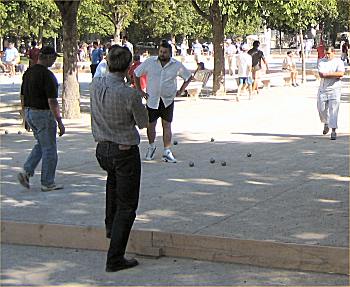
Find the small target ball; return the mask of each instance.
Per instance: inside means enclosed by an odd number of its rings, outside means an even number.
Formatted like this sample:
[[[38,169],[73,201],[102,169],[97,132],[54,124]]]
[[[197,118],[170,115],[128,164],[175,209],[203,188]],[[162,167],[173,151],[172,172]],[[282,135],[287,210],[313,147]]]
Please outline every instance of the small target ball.
[[[226,161],[222,161],[221,164],[222,166],[226,166]]]
[[[190,167],[194,167],[194,162],[192,161],[190,161],[189,164]]]
[[[247,157],[251,157],[253,155],[250,153],[251,152],[247,153]]]
[[[214,158],[210,158],[210,163],[215,163],[215,159]]]
[[[22,133],[22,131],[18,131],[18,135],[21,135]]]
[[[5,130],[5,134],[8,134],[8,132],[9,131]]]
[[[173,143],[175,145],[177,145],[178,143],[175,139]]]
[[[216,141],[215,140],[212,136],[211,141],[212,142]]]

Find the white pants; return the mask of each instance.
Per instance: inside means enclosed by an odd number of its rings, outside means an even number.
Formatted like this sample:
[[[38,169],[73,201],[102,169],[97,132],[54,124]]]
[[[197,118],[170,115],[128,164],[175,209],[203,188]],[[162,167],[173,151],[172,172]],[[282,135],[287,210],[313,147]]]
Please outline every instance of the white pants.
[[[336,99],[331,99],[324,101],[322,101],[320,97],[318,97],[317,104],[319,115],[321,122],[325,124],[328,124],[329,128],[338,128],[337,123],[340,100]]]

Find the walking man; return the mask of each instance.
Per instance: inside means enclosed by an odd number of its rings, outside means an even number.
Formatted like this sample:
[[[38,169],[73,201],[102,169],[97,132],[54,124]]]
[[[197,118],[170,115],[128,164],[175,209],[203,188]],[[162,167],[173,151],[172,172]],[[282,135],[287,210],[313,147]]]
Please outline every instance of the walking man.
[[[255,90],[258,94],[258,81],[260,77],[260,71],[262,67],[261,61],[263,61],[266,66],[266,72],[268,72],[269,68],[263,52],[259,50],[260,42],[256,40],[256,41],[253,42],[253,48],[248,51],[248,52],[252,57],[252,72],[253,84],[252,89],[254,93]]]
[[[243,44],[241,48],[243,52],[238,55],[237,62],[238,69],[239,83],[236,99],[237,103],[239,101],[239,97],[241,93],[243,88],[246,86],[248,86],[249,95],[249,99],[251,99],[252,89],[252,80],[251,76],[252,66],[252,58],[248,53],[249,48],[248,44]]]
[[[236,44],[233,44],[231,39],[228,39],[227,41],[227,45],[225,48],[225,55],[227,59],[228,63],[229,71],[229,75],[231,75],[231,76],[235,74],[236,66],[236,57],[237,49],[235,45]]]
[[[93,44],[93,49],[91,53],[91,61],[90,70],[91,68],[92,77],[94,77],[97,67],[99,64],[103,59],[103,51],[99,46],[98,42],[96,41],[94,41]]]
[[[167,41],[163,40],[160,45],[159,50],[159,55],[151,57],[144,61],[134,72],[135,85],[138,90],[142,92],[147,101],[147,105],[149,120],[149,124],[147,132],[149,147],[144,160],[153,160],[155,155],[156,147],[155,143],[156,133],[156,126],[158,118],[161,117],[163,129],[163,142],[164,146],[163,161],[168,162],[176,163],[176,160],[170,149],[172,136],[171,127],[171,123],[173,118],[174,102],[174,98],[181,95],[185,90],[192,78],[191,74],[182,63],[171,57],[172,46]],[[142,75],[147,75],[146,94],[141,88],[140,79]],[[181,77],[184,81],[180,89],[177,91],[177,76]]]
[[[52,66],[58,55],[52,47],[46,46],[41,49],[39,54],[38,63],[29,68],[24,74],[21,89],[21,93],[22,105],[24,108],[25,119],[32,131],[37,142],[33,148],[23,167],[23,171],[18,174],[18,179],[21,185],[30,189],[29,178],[33,176],[35,169],[42,159],[41,180],[41,189],[43,192],[61,189],[64,187],[55,183],[55,175],[58,158],[57,153],[56,135],[58,126],[60,137],[66,132],[60,114],[60,108],[57,100],[58,94],[58,84],[55,75],[47,68]]]
[[[92,131],[94,139],[98,143],[96,149],[96,157],[102,169],[107,172],[106,193],[106,213],[105,217],[106,237],[111,239],[107,255],[106,272],[114,272],[136,266],[138,263],[136,259],[128,259],[124,257],[129,235],[136,216],[136,210],[138,206],[141,172],[141,164],[139,150],[140,137],[135,125],[141,129],[147,127],[148,122],[147,109],[142,103],[142,94],[125,84],[125,78],[132,61],[132,54],[128,48],[114,45],[107,54],[109,73],[104,77],[94,77],[91,86],[91,105]]]
[[[329,131],[330,127],[332,129],[331,136],[331,140],[336,140],[336,129],[338,128],[337,123],[338,114],[341,96],[341,78],[344,74],[345,70],[344,63],[343,61],[335,57],[335,51],[334,47],[328,47],[326,50],[326,56],[319,61],[318,65],[318,69],[319,75],[321,79],[319,88],[318,93],[317,101],[317,105],[321,122],[325,124],[324,125],[323,134],[326,135]]]

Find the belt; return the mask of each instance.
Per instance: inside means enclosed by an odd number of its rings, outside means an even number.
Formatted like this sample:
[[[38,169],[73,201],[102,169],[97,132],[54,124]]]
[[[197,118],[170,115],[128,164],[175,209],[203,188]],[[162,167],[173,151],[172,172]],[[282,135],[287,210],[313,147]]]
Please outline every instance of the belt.
[[[102,143],[114,144],[118,146],[119,150],[130,150],[132,148],[137,147],[137,145],[129,145],[119,144],[114,142],[108,141],[102,141],[98,143],[104,144]]]
[[[36,110],[47,111],[51,109],[43,109],[32,107],[24,107],[32,110]]]

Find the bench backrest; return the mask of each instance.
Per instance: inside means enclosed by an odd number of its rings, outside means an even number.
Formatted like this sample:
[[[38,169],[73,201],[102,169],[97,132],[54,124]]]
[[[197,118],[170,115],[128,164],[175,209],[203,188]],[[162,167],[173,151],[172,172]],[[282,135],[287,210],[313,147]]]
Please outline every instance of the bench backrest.
[[[195,81],[199,81],[203,83],[202,86],[203,88],[206,85],[209,79],[212,74],[212,71],[210,70],[200,70],[195,73],[194,78]]]

